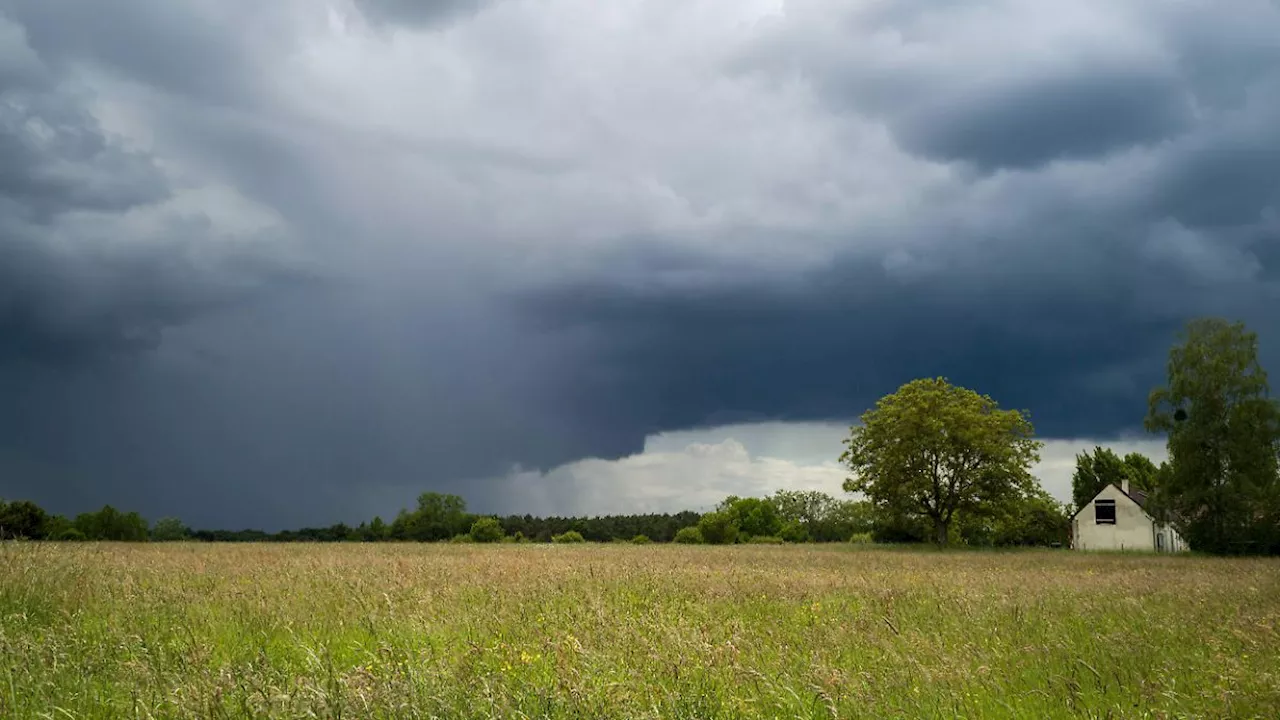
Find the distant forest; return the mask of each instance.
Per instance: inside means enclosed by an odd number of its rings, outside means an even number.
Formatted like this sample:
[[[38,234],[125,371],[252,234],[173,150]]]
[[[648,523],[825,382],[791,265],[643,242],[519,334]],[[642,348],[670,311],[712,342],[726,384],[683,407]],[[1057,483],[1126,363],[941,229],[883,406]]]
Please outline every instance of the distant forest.
[[[840,500],[817,491],[780,491],[765,498],[727,497],[714,511],[580,517],[490,516],[470,513],[460,496],[428,492],[419,496],[416,507],[402,510],[390,523],[377,516],[356,526],[340,523],[331,526],[278,531],[191,529],[176,518],[163,518],[150,525],[138,512],[123,512],[109,505],[71,518],[48,513],[32,501],[0,502],[0,537],[46,540],[257,542],[677,542],[720,544],[742,542],[923,542],[932,540],[928,525],[917,520],[880,513],[866,500]],[[1059,546],[1068,543],[1067,509],[1042,494],[1008,508],[1000,515],[959,524],[955,539],[966,544]]]

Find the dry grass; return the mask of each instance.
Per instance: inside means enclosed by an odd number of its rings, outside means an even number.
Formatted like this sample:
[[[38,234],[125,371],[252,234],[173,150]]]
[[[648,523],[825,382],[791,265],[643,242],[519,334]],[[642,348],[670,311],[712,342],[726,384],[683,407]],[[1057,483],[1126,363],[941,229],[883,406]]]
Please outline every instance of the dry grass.
[[[0,548],[0,718],[251,717],[290,718],[631,718],[1280,717],[1280,562],[1066,553],[940,553],[822,547],[247,545],[10,544]]]

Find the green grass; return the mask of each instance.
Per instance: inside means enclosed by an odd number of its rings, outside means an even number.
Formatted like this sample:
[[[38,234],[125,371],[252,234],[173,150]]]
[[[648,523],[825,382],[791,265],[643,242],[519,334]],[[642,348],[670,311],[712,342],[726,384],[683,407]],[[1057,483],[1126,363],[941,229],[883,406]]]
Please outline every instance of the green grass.
[[[7,718],[401,718],[1076,718],[1280,718],[1280,561],[1038,552],[907,552],[845,547],[558,545],[144,545],[11,543],[0,547],[0,717]]]

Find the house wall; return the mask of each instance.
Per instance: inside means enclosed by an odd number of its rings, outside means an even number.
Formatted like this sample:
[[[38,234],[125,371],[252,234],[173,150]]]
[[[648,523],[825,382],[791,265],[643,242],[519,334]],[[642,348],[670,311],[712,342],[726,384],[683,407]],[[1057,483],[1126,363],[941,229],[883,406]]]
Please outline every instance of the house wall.
[[[1096,524],[1093,502],[1083,508],[1073,519],[1073,548],[1083,550],[1141,550],[1152,551],[1156,550],[1153,522],[1138,504],[1116,487],[1108,485],[1093,500],[1110,499],[1116,502],[1116,524]]]
[[[1163,533],[1165,538],[1165,544],[1161,552],[1184,552],[1190,550],[1186,543],[1171,525],[1163,524],[1165,525],[1157,525],[1155,529],[1157,533]]]

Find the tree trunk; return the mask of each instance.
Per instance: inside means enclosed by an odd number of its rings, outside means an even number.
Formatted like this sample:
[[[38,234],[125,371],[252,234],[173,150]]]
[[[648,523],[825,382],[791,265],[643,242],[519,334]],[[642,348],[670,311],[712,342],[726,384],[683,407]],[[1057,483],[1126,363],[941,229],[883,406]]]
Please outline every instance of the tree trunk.
[[[935,538],[939,547],[944,547],[948,544],[949,530],[949,523],[940,518],[935,518]]]

